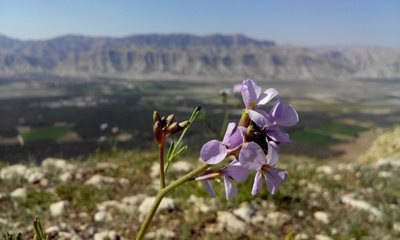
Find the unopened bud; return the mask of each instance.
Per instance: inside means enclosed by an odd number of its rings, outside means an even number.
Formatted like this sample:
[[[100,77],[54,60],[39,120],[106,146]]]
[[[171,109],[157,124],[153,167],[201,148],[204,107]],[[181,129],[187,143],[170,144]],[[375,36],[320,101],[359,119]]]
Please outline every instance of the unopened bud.
[[[158,144],[162,144],[163,140],[163,131],[160,125],[160,122],[158,121],[154,123],[153,127],[153,131],[155,140]]]
[[[153,121],[154,123],[161,120],[161,118],[158,112],[156,111],[154,111],[153,114]]]
[[[175,122],[173,123],[168,127],[167,132],[172,134],[177,132],[179,129],[178,124]]]
[[[175,115],[174,117],[174,114],[170,114],[166,119],[167,123],[167,125],[171,125],[169,124],[173,123]]]
[[[184,129],[190,125],[190,121],[186,120],[187,121],[184,121],[178,124],[179,127],[183,129]]]

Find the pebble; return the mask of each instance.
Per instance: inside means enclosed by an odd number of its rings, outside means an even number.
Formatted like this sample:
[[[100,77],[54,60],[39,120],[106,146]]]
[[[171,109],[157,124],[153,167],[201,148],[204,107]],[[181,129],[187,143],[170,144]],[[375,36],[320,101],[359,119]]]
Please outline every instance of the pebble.
[[[145,235],[145,238],[150,239],[171,239],[176,237],[176,234],[170,230],[163,228],[159,228],[161,229],[158,229],[154,232],[150,232]]]
[[[326,212],[320,211],[318,211],[314,213],[314,218],[319,221],[325,224],[329,224],[330,221],[329,216]]]
[[[225,229],[230,232],[241,232],[245,231],[246,227],[246,224],[236,216],[230,212],[226,211],[221,211],[217,212],[217,219],[218,225],[221,230]]]
[[[274,226],[280,226],[284,223],[290,219],[289,215],[285,213],[283,213],[276,211],[277,212],[272,212],[268,213],[266,217],[266,221],[269,225]]]
[[[7,225],[8,223],[8,221],[6,219],[0,218],[0,225]]]
[[[233,211],[234,214],[239,217],[247,223],[250,223],[252,218],[255,214],[255,211],[246,204],[244,203],[245,204],[241,204],[241,206]]]
[[[72,180],[73,178],[73,174],[70,172],[65,172],[61,174],[60,174],[58,178],[60,181],[64,183]]]
[[[105,230],[100,232],[95,233],[93,239],[96,240],[107,240],[109,235],[109,231]]]
[[[97,186],[101,184],[111,184],[115,182],[116,180],[114,178],[100,175],[99,174],[95,174],[97,175],[94,175],[84,183],[87,185],[93,185]]]
[[[13,198],[25,199],[27,196],[27,190],[24,188],[18,188],[16,189],[12,192],[10,193],[10,197]]]
[[[154,163],[151,168],[150,172],[150,176],[153,178],[155,178],[159,177],[160,173],[160,167],[158,163]]]
[[[69,202],[67,201],[58,201],[60,202],[52,203],[49,207],[51,216],[55,217],[63,215],[63,214],[65,211],[69,206]]]
[[[96,222],[102,222],[104,223],[112,221],[113,217],[112,216],[109,212],[102,210],[98,211],[94,216],[95,223]]]
[[[1,169],[0,172],[0,179],[4,179],[9,180],[16,177],[24,177],[27,169],[27,167],[21,164],[16,164],[14,165],[8,166]]]
[[[47,169],[54,168],[64,171],[74,171],[76,168],[76,166],[67,162],[67,161],[63,159],[51,158],[47,158],[42,162],[41,166]]]
[[[328,236],[324,235],[317,234],[319,235],[315,235],[315,240],[331,240],[333,239]]]
[[[385,159],[381,159],[376,162],[376,167],[379,168],[383,168],[387,167],[389,168],[391,167],[396,168],[400,168],[400,159],[392,158],[383,158]]]
[[[400,233],[400,222],[397,222],[393,223],[393,230],[396,232]]]
[[[368,211],[369,212],[375,216],[379,218],[383,217],[382,216],[382,212],[375,207],[368,203],[368,202],[361,200],[354,199],[354,194],[350,193],[351,194],[346,194],[341,197],[341,201],[345,204],[352,207],[362,210]]]
[[[51,234],[57,233],[61,230],[60,229],[58,226],[51,226],[45,229],[45,233],[48,234],[53,235]]]
[[[332,166],[326,165],[322,165],[324,166],[320,166],[316,168],[316,172],[319,173],[321,173],[327,175],[332,175],[334,172],[334,170]]]
[[[45,176],[43,172],[39,169],[41,168],[31,168],[26,170],[25,179],[30,183],[37,183],[41,181]]]
[[[297,234],[294,238],[294,240],[308,240],[309,238],[309,236],[305,233],[301,233]]]
[[[186,161],[176,161],[178,162],[174,162],[171,166],[171,171],[180,172],[188,172],[192,169],[193,165]]]
[[[146,197],[140,205],[138,209],[141,214],[142,215],[146,215],[150,209],[155,199],[155,197]],[[158,208],[158,211],[167,210],[174,210],[176,207],[175,201],[171,198],[165,197],[161,202]]]

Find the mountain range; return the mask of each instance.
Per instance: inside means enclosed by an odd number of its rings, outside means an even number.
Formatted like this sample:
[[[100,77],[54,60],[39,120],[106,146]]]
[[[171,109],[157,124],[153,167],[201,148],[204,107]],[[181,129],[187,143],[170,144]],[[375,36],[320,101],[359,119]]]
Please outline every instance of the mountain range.
[[[151,79],[160,80],[164,79],[201,80],[235,80],[249,78],[279,80],[305,80],[362,78],[385,79],[400,78],[400,48],[370,47],[340,47],[320,48],[280,45],[272,41],[264,41],[252,39],[242,35],[222,35],[218,34],[202,36],[186,34],[145,34],[119,38],[105,37],[91,37],[76,35],[69,35],[47,40],[25,41],[13,39],[0,34],[0,76],[5,77],[31,76],[43,75],[65,77],[78,77],[91,78],[104,77],[132,79]]]

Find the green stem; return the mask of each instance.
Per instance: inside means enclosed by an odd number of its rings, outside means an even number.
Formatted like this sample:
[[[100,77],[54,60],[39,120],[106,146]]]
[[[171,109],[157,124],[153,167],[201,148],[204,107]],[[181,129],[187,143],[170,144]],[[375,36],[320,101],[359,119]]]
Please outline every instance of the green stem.
[[[163,140],[161,144],[159,144],[159,152],[160,170],[160,189],[166,188],[165,187],[165,179],[164,162],[164,142]]]
[[[141,226],[137,236],[136,235],[136,240],[141,240],[144,236],[161,202],[165,195],[175,188],[184,183],[196,177],[197,175],[206,170],[211,166],[207,164],[206,164],[190,172],[159,191],[153,204],[149,212]]]

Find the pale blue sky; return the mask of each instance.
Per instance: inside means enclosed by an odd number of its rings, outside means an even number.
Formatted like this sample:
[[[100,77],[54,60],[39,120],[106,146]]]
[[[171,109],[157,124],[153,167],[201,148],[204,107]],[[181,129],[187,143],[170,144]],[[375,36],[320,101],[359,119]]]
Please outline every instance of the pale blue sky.
[[[237,0],[145,0],[141,1],[129,0],[0,0],[0,33],[12,37],[23,39],[44,39],[67,34],[81,34],[95,36],[124,36],[141,33],[192,33],[197,34],[222,33],[242,33],[254,38],[272,40],[280,44],[291,44],[311,46],[341,45],[393,46],[400,47],[400,0],[287,0],[268,1],[264,0],[241,1]]]

